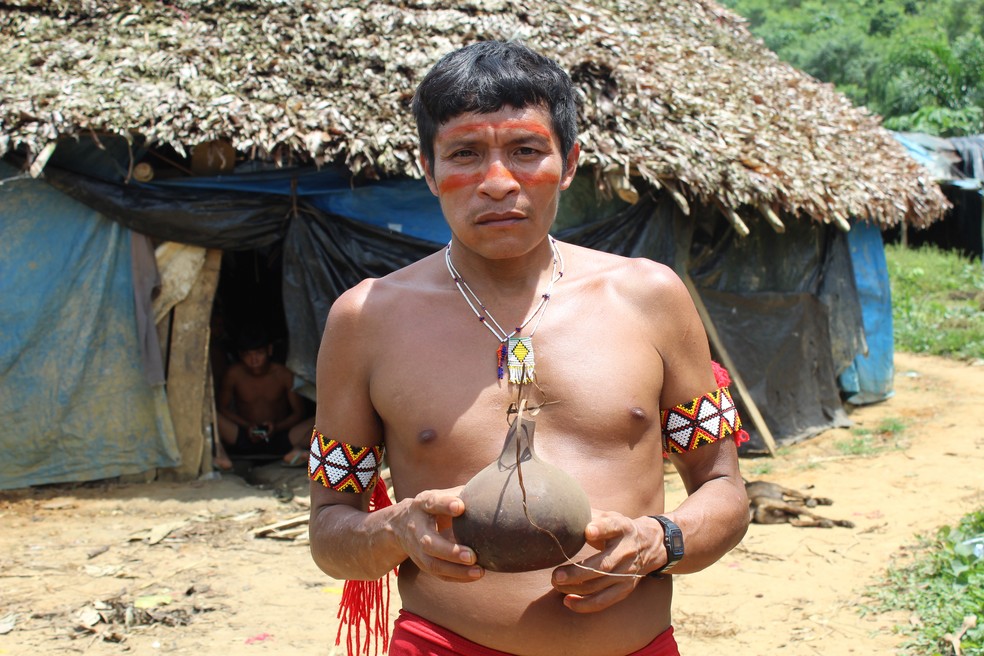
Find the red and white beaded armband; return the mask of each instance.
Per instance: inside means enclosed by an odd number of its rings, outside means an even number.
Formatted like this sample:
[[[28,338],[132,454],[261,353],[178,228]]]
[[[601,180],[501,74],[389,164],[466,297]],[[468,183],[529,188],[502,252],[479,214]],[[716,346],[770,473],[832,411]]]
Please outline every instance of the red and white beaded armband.
[[[384,451],[383,446],[353,446],[334,439],[330,439],[314,428],[311,444],[308,471],[310,479],[319,483],[325,487],[336,491],[360,494],[373,488],[377,478]]]
[[[713,391],[699,396],[691,401],[661,412],[661,421],[664,455],[671,453],[685,453],[734,435],[736,439],[736,445],[741,443],[740,435],[745,434],[741,429],[741,421],[728,387],[721,387]]]

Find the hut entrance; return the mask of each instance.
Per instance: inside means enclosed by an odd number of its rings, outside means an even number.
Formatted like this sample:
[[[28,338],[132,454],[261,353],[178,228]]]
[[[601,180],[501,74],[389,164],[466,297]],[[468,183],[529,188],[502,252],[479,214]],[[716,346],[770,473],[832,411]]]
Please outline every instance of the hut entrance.
[[[212,312],[210,343],[209,350],[216,395],[226,368],[237,358],[236,340],[245,329],[259,329],[268,336],[274,348],[273,360],[284,364],[287,352],[287,331],[281,287],[282,281],[282,253],[279,243],[269,247],[251,250],[223,252],[219,280]]]

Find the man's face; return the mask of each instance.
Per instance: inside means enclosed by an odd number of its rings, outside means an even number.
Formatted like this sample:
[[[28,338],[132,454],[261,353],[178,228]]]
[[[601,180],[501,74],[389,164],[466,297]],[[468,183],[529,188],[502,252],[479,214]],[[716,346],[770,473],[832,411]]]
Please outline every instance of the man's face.
[[[444,215],[457,242],[491,260],[524,255],[544,239],[556,215],[560,190],[568,188],[574,176],[579,148],[575,145],[565,162],[547,109],[538,105],[518,109],[508,106],[489,114],[465,113],[440,126],[436,134],[433,170],[424,162],[427,182],[432,192],[439,198]]]

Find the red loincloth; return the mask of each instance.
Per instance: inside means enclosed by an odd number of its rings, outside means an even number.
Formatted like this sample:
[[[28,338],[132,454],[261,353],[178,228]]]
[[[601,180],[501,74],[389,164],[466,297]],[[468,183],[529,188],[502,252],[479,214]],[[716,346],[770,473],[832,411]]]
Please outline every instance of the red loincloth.
[[[395,623],[390,643],[389,656],[510,656],[510,654],[483,646],[466,639],[428,620],[402,609]],[[670,627],[642,649],[633,652],[626,656],[680,656],[673,634],[673,628]]]

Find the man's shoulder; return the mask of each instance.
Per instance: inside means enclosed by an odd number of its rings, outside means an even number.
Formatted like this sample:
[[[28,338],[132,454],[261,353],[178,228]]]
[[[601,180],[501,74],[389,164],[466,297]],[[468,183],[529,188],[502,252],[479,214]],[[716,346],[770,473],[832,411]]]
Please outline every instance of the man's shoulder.
[[[241,362],[237,360],[237,361],[230,363],[226,370],[225,375],[226,378],[233,379],[241,377],[247,372],[246,366]]]
[[[569,245],[575,270],[579,270],[588,278],[614,286],[627,292],[632,291],[658,293],[676,290],[682,282],[676,272],[666,265],[644,257],[628,257],[584,247]]]
[[[434,254],[379,278],[366,278],[341,294],[332,305],[331,314],[352,319],[370,319],[380,313],[391,310],[393,301],[405,302],[415,297],[426,294],[428,289],[433,288],[443,269],[438,268],[439,259]]]

